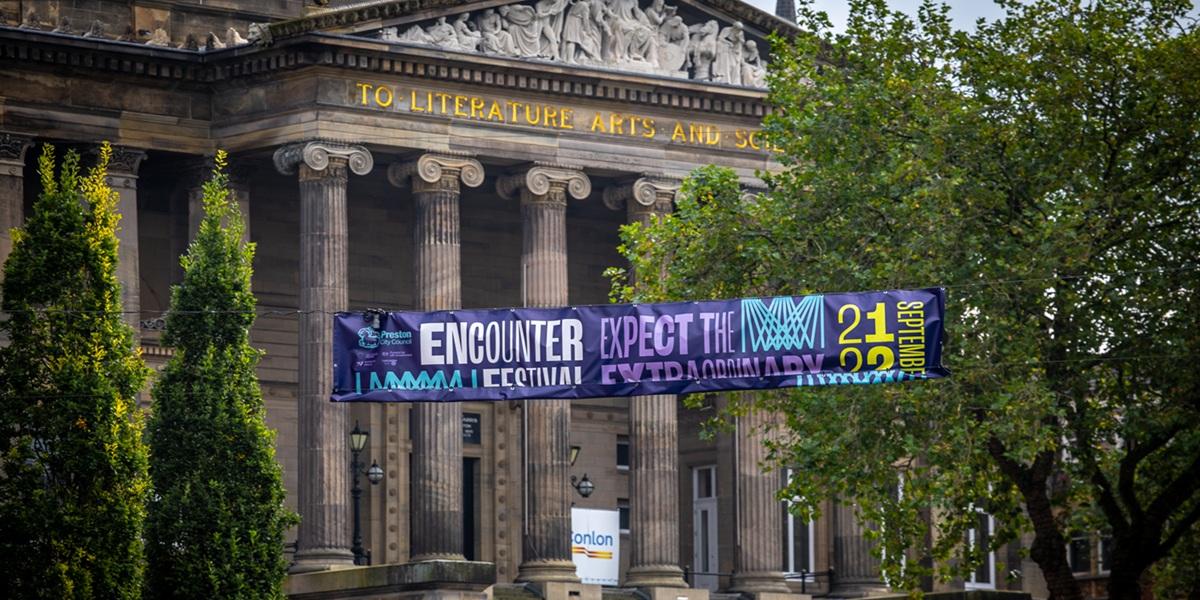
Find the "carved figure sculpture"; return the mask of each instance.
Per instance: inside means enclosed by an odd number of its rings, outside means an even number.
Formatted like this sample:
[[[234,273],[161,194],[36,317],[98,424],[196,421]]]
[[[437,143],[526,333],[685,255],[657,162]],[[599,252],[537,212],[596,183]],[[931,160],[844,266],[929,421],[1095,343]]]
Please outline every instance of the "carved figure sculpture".
[[[712,81],[735,85],[741,85],[741,65],[743,61],[744,32],[742,24],[738,22],[721,30],[717,38],[717,49],[715,58],[712,68]]]
[[[229,27],[226,32],[225,42],[227,46],[235,46],[247,44],[249,42],[242,37],[238,31],[234,27]],[[391,28],[394,34],[395,28]]]
[[[717,38],[719,31],[719,25],[714,19],[702,24],[695,24],[688,28],[692,34],[690,42],[690,56],[693,69],[693,78],[702,81],[709,81],[713,80],[712,66],[717,53]]]
[[[171,45],[171,41],[165,29],[161,28],[156,28],[150,39],[146,43],[147,46],[163,47],[168,47]]]
[[[433,45],[433,40],[420,25],[413,25],[406,30],[396,38],[398,41],[428,45]]]
[[[754,87],[766,87],[766,68],[762,65],[761,58],[758,51],[756,42],[752,40],[746,40],[744,46],[744,56],[742,66],[742,77],[741,84]]]
[[[675,76],[686,76],[684,69],[687,61],[689,46],[689,31],[682,18],[675,14],[675,7],[667,7],[666,19],[659,27],[659,49],[658,56],[659,72],[664,75]]]
[[[568,0],[540,0],[534,5],[537,13],[537,19],[541,26],[539,42],[539,56],[557,60],[561,58],[561,39],[559,33],[563,28],[563,19],[566,6]]]
[[[534,7],[522,5],[503,5],[498,10],[504,21],[504,29],[510,33],[512,37],[517,56],[528,58],[534,58],[538,56],[540,50],[541,24],[537,17],[537,13]]]
[[[724,28],[715,20],[688,25],[677,12],[678,6],[666,5],[666,0],[532,0],[523,4],[508,4],[471,13],[458,13],[450,23],[447,16],[438,17],[433,24],[409,26],[401,35],[396,27],[383,28],[376,34],[380,40],[427,45],[450,50],[526,58],[539,58],[575,64],[601,65],[675,77],[688,77],[690,67],[692,79],[736,85],[763,86],[766,71],[755,43],[746,39],[743,24],[736,23]],[[269,43],[269,29],[251,27],[251,40]],[[209,48],[219,48],[220,39],[210,35]],[[226,44],[234,45],[227,35]]]
[[[498,54],[506,56],[513,56],[517,54],[512,35],[503,29],[504,21],[494,8],[488,8],[476,17],[476,25],[482,37],[482,50],[487,53]]]
[[[600,0],[573,0],[564,20],[562,39],[563,45],[562,59],[570,63],[597,63],[601,61],[601,52],[602,34],[598,17],[602,15]]]
[[[438,18],[435,24],[431,25],[425,32],[430,39],[430,43],[436,46],[452,50],[459,50],[458,37],[454,27],[448,23],[446,17],[444,16]]]
[[[649,19],[637,4],[637,0],[611,0],[611,15],[615,22],[613,26],[617,47],[614,54],[625,60],[637,63],[649,63],[656,66],[657,56],[657,32],[651,25]]]
[[[472,24],[468,21],[469,13],[463,13],[458,16],[453,25],[457,40],[457,44],[461,50],[471,52],[476,52],[482,40],[482,35],[473,28]]]

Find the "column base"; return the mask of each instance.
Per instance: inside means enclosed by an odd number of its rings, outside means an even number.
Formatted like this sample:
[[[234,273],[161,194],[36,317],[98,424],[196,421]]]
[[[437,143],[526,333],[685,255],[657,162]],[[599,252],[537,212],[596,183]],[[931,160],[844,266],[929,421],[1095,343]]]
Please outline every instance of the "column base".
[[[576,565],[570,560],[536,560],[520,563],[515,581],[519,583],[525,583],[538,584],[548,582],[573,583],[578,584],[580,581],[576,573]]]
[[[784,573],[775,571],[764,571],[760,572],[741,572],[732,574],[730,591],[757,597],[763,594],[790,594],[791,590],[787,585]]]
[[[349,568],[354,567],[354,555],[349,549],[335,548],[316,548],[298,551],[294,557],[293,563],[289,569],[289,573],[307,573]]]
[[[874,581],[867,581],[855,582],[849,581],[835,582],[829,595],[833,597],[842,598],[863,598],[888,594],[890,589],[882,582]]]
[[[349,568],[289,575],[284,581],[284,591],[289,600],[336,600],[352,598],[357,600],[394,599],[484,600],[488,598],[487,589],[496,582],[496,572],[494,563],[467,561],[428,561],[426,562]]]
[[[462,562],[466,561],[465,556],[461,554],[441,553],[429,553],[431,554],[416,555],[410,558],[410,563],[414,563],[435,561]]]
[[[676,565],[665,564],[663,565],[643,565],[630,568],[627,572],[624,587],[651,588],[657,587],[666,588],[686,588],[687,584],[683,578],[683,570]]]
[[[649,600],[709,600],[710,596],[709,590],[701,588],[700,589],[672,587],[639,587],[638,592]]]
[[[602,586],[594,584],[585,584],[577,582],[547,581],[533,582],[528,583],[528,589],[539,595],[544,600],[602,600]]]

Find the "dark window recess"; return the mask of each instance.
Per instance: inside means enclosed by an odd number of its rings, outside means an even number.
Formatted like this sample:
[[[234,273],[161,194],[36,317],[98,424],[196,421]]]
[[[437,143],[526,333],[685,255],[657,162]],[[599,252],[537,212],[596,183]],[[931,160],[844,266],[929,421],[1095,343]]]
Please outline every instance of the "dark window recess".
[[[623,532],[628,532],[630,528],[630,507],[628,499],[617,499],[617,507],[619,515],[619,529]]]
[[[976,567],[974,578],[974,583],[984,584],[988,584],[992,583],[992,566],[989,552],[989,548],[991,543],[991,520],[987,514],[982,512],[978,514],[978,522],[975,532],[975,545],[979,552],[985,557],[981,564]]]
[[[618,469],[630,469],[630,446],[628,436],[618,435],[616,445],[616,465]]]
[[[1089,535],[1085,534],[1075,534],[1070,541],[1069,548],[1069,561],[1073,572],[1080,573],[1091,573],[1091,540]]]

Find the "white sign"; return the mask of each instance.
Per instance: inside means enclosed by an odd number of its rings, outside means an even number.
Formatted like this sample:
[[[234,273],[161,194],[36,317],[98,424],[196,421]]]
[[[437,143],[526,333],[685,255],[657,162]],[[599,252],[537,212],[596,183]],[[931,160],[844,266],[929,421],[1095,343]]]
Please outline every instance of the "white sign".
[[[582,583],[616,586],[619,582],[619,512],[615,510],[605,510],[572,508],[572,556]]]

